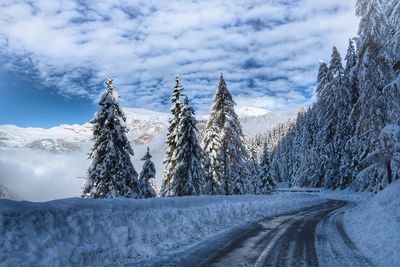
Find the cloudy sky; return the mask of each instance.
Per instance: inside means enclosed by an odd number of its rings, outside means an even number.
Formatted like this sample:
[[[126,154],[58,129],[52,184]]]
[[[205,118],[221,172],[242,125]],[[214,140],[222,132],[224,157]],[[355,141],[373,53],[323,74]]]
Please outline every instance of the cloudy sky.
[[[47,127],[64,123],[82,123],[91,118],[96,109],[96,101],[104,88],[104,79],[112,74],[123,105],[167,112],[175,74],[180,74],[185,90],[200,115],[208,113],[220,72],[223,71],[228,85],[238,105],[263,108],[276,112],[295,110],[302,105],[308,105],[313,99],[318,60],[329,61],[332,46],[336,45],[344,58],[348,39],[356,35],[358,20],[354,14],[355,0],[309,0],[219,1],[215,0],[191,1],[170,0],[166,1],[147,0],[143,1],[105,1],[97,0],[89,1],[67,0],[16,1],[2,0],[0,4],[0,103],[0,124],[11,124]]]

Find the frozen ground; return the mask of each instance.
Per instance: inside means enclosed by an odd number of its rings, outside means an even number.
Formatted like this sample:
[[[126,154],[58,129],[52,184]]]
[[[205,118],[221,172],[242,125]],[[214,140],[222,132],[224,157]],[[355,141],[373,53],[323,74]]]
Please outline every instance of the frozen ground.
[[[346,212],[344,217],[346,229],[350,237],[361,251],[377,266],[400,266],[400,181],[389,186],[370,199],[360,203],[359,205]]]
[[[363,254],[376,266],[400,266],[400,252],[399,254],[400,238],[400,181],[397,181],[374,196],[372,193],[358,193],[350,190],[340,191],[323,191],[320,196],[327,198],[345,200],[354,202],[353,208],[347,209],[343,215],[345,230],[352,241]]]
[[[341,229],[342,221],[334,219],[349,205],[346,201],[330,200],[326,202],[292,212],[267,218],[226,231],[179,253],[164,258],[158,261],[141,261],[138,266],[148,267],[169,266],[179,267],[194,266],[202,267],[251,266],[261,267],[270,266],[311,266],[334,267],[342,266],[363,267],[372,266],[369,262],[359,251],[356,247],[349,246],[348,237],[345,233],[340,232],[336,229]]]
[[[30,266],[34,263],[40,266],[92,265],[90,266],[128,264],[173,253],[241,224],[258,220],[267,217],[292,211],[323,202],[324,199],[316,195],[291,193],[265,196],[240,196],[190,197],[143,200],[93,200],[73,198],[40,203],[0,200],[0,266]]]

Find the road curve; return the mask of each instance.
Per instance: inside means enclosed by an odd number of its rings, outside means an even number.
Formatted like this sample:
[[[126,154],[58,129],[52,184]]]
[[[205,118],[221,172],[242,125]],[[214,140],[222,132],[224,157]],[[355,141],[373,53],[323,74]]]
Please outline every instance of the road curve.
[[[371,266],[370,262],[360,253],[345,232],[342,223],[343,212],[350,204],[344,201],[330,200],[329,201],[297,212],[271,217],[256,223],[244,225],[233,230],[223,236],[219,236],[172,256],[167,257],[158,262],[142,263],[141,266],[329,266]]]

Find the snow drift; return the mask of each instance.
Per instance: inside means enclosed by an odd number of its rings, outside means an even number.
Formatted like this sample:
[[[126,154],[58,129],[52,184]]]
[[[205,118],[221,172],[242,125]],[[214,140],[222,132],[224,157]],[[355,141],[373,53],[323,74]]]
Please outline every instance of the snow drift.
[[[324,200],[317,195],[291,193],[263,196],[213,196],[170,198],[161,198],[145,200],[122,199],[108,200],[98,200],[73,198],[40,203],[0,200],[0,266],[29,266],[34,263],[39,266],[100,265],[120,265],[158,256],[169,254],[233,226],[246,222],[252,221],[323,202]]]
[[[389,186],[369,200],[361,203],[353,209],[346,212],[345,217],[345,221],[346,229],[350,237],[355,243],[358,248],[377,266],[400,266],[400,255],[399,251],[400,239],[400,199],[399,195],[400,189],[400,180]]]

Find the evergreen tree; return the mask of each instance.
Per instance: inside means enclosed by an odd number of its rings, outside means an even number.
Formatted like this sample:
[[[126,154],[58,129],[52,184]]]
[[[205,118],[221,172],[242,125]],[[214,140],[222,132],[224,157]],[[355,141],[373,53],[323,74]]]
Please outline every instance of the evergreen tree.
[[[390,83],[383,89],[383,100],[382,100],[385,104],[385,117],[387,121],[391,124],[396,124],[400,125],[400,59],[394,64],[393,69],[395,73],[395,79]]]
[[[303,170],[301,164],[304,160],[303,159],[304,150],[303,143],[303,136],[304,138],[303,132],[305,127],[306,119],[306,112],[304,107],[300,107],[294,127],[292,134],[291,143],[290,153],[291,157],[290,178],[291,180],[290,184],[294,184],[303,186],[304,184],[302,172]]]
[[[349,39],[349,41],[346,55],[345,59],[346,61],[345,73],[352,71],[357,64],[357,56],[356,51],[354,45],[354,43],[352,39]]]
[[[245,147],[243,144],[243,137],[242,128],[237,115],[234,110],[235,103],[232,98],[232,96],[228,90],[222,74],[221,75],[219,83],[214,100],[211,114],[206,128],[216,127],[215,128],[220,130],[220,135],[221,145],[217,152],[217,157],[221,159],[221,180],[223,188],[223,193],[228,195],[233,194],[247,194],[251,187],[250,174],[247,164],[248,155]]]
[[[309,109],[304,116],[304,124],[302,128],[302,132],[298,134],[300,134],[300,143],[301,152],[299,161],[300,163],[298,174],[298,179],[296,182],[296,186],[311,186],[313,181],[316,177],[316,175],[321,175],[316,173],[317,167],[320,163],[317,156],[316,147],[319,127],[315,110],[315,107],[309,108]]]
[[[293,138],[294,130],[294,125],[293,121],[289,120],[282,128],[278,133],[283,134],[274,148],[274,152],[272,156],[271,163],[273,171],[274,170],[272,174],[275,181],[280,182],[287,182],[289,185],[291,181],[291,176],[293,163],[293,159],[291,155],[292,150],[291,150]]]
[[[177,74],[176,80],[171,99],[172,106],[171,111],[172,116],[169,120],[169,124],[166,142],[167,146],[166,157],[165,155],[164,164],[165,164],[164,177],[161,187],[161,196],[165,196],[170,195],[170,189],[169,187],[172,183],[172,173],[176,166],[176,162],[173,156],[177,148],[178,130],[178,126],[180,121],[181,107],[181,103],[180,98],[183,89],[181,85],[179,80],[179,76]]]
[[[356,49],[355,49],[353,40],[349,39],[349,42],[346,56],[345,58],[346,62],[346,66],[344,71],[346,79],[347,84],[347,88],[349,88],[351,97],[352,107],[357,101],[359,96],[358,85],[358,81],[356,73],[356,69],[358,61],[357,60],[357,54]]]
[[[333,136],[333,130],[335,126],[332,122],[331,118],[334,117],[333,101],[334,97],[332,90],[332,85],[331,83],[333,79],[332,75],[326,63],[321,62],[319,68],[317,80],[318,84],[316,91],[317,95],[317,99],[316,108],[317,113],[318,123],[321,127],[318,133],[318,138],[319,142],[317,145],[318,156],[319,156],[321,162],[320,167],[317,171],[318,175],[316,181],[312,184],[317,187],[323,186],[325,183],[325,175],[327,171],[330,160],[328,155],[329,153],[329,148],[328,144]],[[330,125],[327,121],[331,121]]]
[[[344,189],[350,186],[353,182],[357,174],[357,165],[358,165],[355,161],[355,157],[352,143],[354,139],[350,139],[347,143],[345,147],[344,153],[341,159],[340,168],[340,180],[339,185],[341,189]]]
[[[329,137],[333,136],[334,122],[333,118],[335,116],[333,107],[334,101],[334,96],[332,88],[332,79],[333,81],[332,73],[329,69],[326,63],[322,62],[321,61],[318,73],[318,86],[316,90],[317,96],[317,106],[318,118],[320,122],[319,124],[325,128],[320,130],[323,134],[323,137],[327,138],[324,142],[329,142]]]
[[[321,65],[321,78],[326,81],[322,90],[318,91],[318,102],[320,123],[321,127],[320,136],[324,149],[322,157],[326,169],[324,173],[324,187],[329,188],[335,188],[339,185],[340,181],[339,175],[340,171],[341,158],[343,154],[345,144],[349,137],[347,131],[348,126],[347,119],[351,109],[351,94],[349,91],[348,84],[344,75],[345,71],[342,65],[341,57],[335,46],[333,48],[330,65],[327,71],[325,66]]]
[[[172,158],[176,161],[176,166],[172,173],[172,177],[168,196],[176,196],[199,195],[205,193],[205,183],[200,161],[203,153],[196,136],[197,131],[196,124],[196,120],[194,116],[195,112],[188,102],[188,99],[186,98],[182,107],[179,124],[178,125],[178,132],[177,147]]]
[[[125,134],[128,131],[125,125],[126,120],[124,114],[119,106],[119,97],[113,85],[113,80],[110,76],[106,82],[107,87],[106,91],[102,96],[99,103],[100,108],[91,121],[93,128],[93,138],[94,144],[89,155],[92,162],[88,170],[88,176],[83,188],[82,196],[90,198],[116,198],[120,197],[137,198],[140,196],[138,181],[138,176],[131,162],[130,155],[134,154],[129,142]]]
[[[340,175],[341,177],[340,167],[342,162],[342,158],[346,152],[345,151],[345,147],[347,142],[350,138],[352,134],[352,126],[348,119],[352,109],[353,105],[352,100],[352,96],[351,85],[349,81],[349,77],[346,74],[346,70],[342,68],[340,55],[337,51],[338,64],[337,62],[337,74],[332,81],[334,89],[336,93],[335,103],[335,107],[337,121],[336,125],[335,134],[333,138],[333,155],[331,155],[331,160],[334,160],[333,169],[334,177],[332,177],[333,183],[333,188],[339,187],[340,181]],[[345,65],[350,68],[350,64],[348,61]],[[347,54],[346,58],[350,58],[349,54]],[[349,60],[354,61],[354,58]],[[350,63],[355,65],[355,62]]]
[[[260,179],[260,191],[262,194],[266,194],[271,192],[276,186],[276,185],[272,177],[270,162],[270,155],[268,147],[266,143],[265,142],[262,155],[259,167],[259,172],[260,176],[259,181]]]
[[[151,160],[152,156],[150,154],[149,149],[148,147],[145,156],[140,160],[144,161],[143,167],[139,177],[139,182],[141,194],[142,198],[151,198],[156,197],[156,193],[155,188],[153,188],[151,180],[155,179],[156,171],[154,163]]]
[[[249,187],[247,193],[250,194],[261,194],[263,193],[261,188],[262,186],[260,178],[260,173],[258,165],[258,160],[257,149],[255,140],[250,139],[249,141],[248,139],[248,152],[249,156],[248,161],[248,166],[250,173],[251,176],[249,177],[251,184],[250,182],[251,187]]]
[[[333,49],[330,67],[322,62],[318,75],[317,100],[315,107],[318,128],[317,133],[310,133],[310,110],[305,115],[305,119],[299,116],[292,130],[288,131],[274,148],[272,158],[272,165],[278,178],[286,177],[298,185],[307,186],[306,178],[313,172],[311,186],[339,187],[343,189],[350,186],[357,190],[379,191],[398,176],[399,156],[398,152],[400,104],[400,51],[400,33],[397,29],[400,21],[400,3],[396,0],[358,0],[356,6],[356,14],[361,17],[358,35],[356,39],[357,51],[350,39],[346,57],[346,65],[343,69],[339,53],[336,48]]]
[[[206,129],[205,135],[203,140],[204,148],[203,166],[204,174],[206,182],[206,190],[208,194],[213,195],[223,194],[223,189],[221,177],[221,164],[222,166],[220,155],[218,152],[221,148],[220,136],[218,129],[214,126],[213,126]]]
[[[355,131],[357,142],[360,148],[356,156],[359,162],[363,162],[367,155],[377,149],[379,133],[386,123],[385,112],[385,100],[382,94],[383,89],[393,78],[390,40],[391,20],[388,20],[389,14],[394,11],[386,8],[394,1],[387,1],[383,2],[376,0],[367,1],[363,0],[358,0],[356,4],[356,9],[357,15],[361,16],[359,27],[357,43],[358,51],[358,61],[357,72],[360,96],[354,109],[352,116],[356,122]]]
[[[337,131],[340,135],[335,136],[341,148],[341,154],[339,176],[339,183],[341,190],[351,185],[357,173],[357,168],[356,150],[353,137],[356,123],[356,119],[351,116],[351,112],[354,112],[354,107],[357,102],[359,97],[358,79],[356,72],[358,62],[357,55],[354,45],[354,43],[350,38],[345,60],[346,58],[345,76],[344,74],[345,82],[345,87],[348,91],[349,96],[347,97],[351,99],[351,104],[346,104],[341,112],[345,116],[342,116],[340,124]]]

